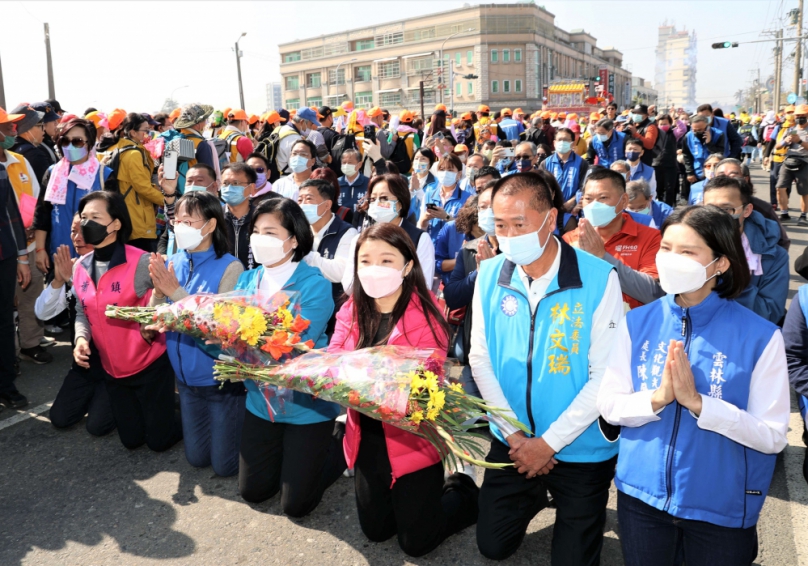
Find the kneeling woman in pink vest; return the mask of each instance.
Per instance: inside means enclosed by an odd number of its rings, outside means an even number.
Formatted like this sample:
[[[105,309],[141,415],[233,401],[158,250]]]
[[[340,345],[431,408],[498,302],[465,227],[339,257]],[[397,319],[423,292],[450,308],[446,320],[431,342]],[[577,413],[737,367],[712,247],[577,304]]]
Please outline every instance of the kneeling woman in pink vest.
[[[349,410],[344,447],[348,466],[355,469],[355,489],[360,527],[370,540],[380,542],[397,535],[400,548],[410,556],[421,556],[433,550],[447,537],[477,522],[478,487],[470,476],[460,473],[452,474],[446,481],[438,452],[423,438]],[[401,227],[381,222],[363,231],[357,243],[354,261],[354,283],[352,295],[338,312],[335,332],[329,346],[329,352],[350,351],[380,345],[409,346],[434,350],[444,358],[447,347],[448,326],[425,283],[417,254],[411,239]]]
[[[106,305],[131,306],[147,306],[152,293],[153,284],[149,275],[149,255],[143,251],[125,244],[131,235],[132,225],[124,198],[118,193],[95,191],[84,196],[79,203],[82,235],[86,243],[94,246],[94,251],[81,257],[75,264],[73,274],[74,292],[77,296],[74,359],[78,365],[89,369],[106,382],[113,414],[121,441],[128,448],[133,449],[145,444],[154,451],[167,450],[182,438],[182,429],[174,408],[174,374],[167,355],[164,335],[148,341],[141,333],[141,326],[135,323],[107,318],[105,314]]]

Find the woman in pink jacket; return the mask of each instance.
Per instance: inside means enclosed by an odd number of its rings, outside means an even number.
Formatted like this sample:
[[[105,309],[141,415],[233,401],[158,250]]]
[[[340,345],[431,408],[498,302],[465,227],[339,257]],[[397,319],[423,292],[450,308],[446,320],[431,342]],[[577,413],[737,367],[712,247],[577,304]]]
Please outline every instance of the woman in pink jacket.
[[[355,486],[359,521],[364,534],[372,541],[381,542],[397,534],[400,547],[409,556],[421,556],[433,550],[447,537],[476,523],[478,488],[471,476],[457,472],[444,481],[443,466],[436,450],[423,438],[349,410],[344,446],[348,468],[355,468]],[[417,254],[411,239],[403,229],[390,223],[380,223],[363,231],[357,243],[354,261],[354,280],[361,284],[354,285],[352,295],[338,312],[335,331],[329,347],[330,352],[350,351],[384,344],[434,349],[443,357],[447,348],[448,326],[425,284]]]

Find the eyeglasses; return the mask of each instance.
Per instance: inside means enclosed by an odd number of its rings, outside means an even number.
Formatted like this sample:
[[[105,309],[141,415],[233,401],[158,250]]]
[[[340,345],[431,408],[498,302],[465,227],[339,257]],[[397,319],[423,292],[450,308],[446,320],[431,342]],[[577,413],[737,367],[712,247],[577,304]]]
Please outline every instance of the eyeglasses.
[[[266,172],[266,168],[261,166],[257,166],[259,167],[252,167],[253,171],[259,174],[264,173]]]
[[[521,155],[516,155],[515,158],[517,160],[529,160],[533,158],[533,156],[528,154],[528,155],[523,154]]]
[[[306,153],[295,152],[291,153],[291,156],[301,156],[306,158],[307,159],[311,159],[311,158],[310,154]]]
[[[368,202],[372,204],[377,202],[380,204],[392,203],[399,202],[395,200],[391,200],[389,197],[385,196],[380,196],[382,197],[373,197],[369,198]]]
[[[33,126],[44,130],[44,125],[43,123],[39,123]]]
[[[82,138],[69,138],[63,137],[60,141],[60,147],[67,147],[72,144],[73,147],[80,148],[86,146],[86,141]]]
[[[202,218],[204,219],[189,220],[179,221],[175,219],[172,221],[172,225],[175,226],[182,224],[188,227],[192,227],[194,225],[193,224],[204,221],[206,219]]]

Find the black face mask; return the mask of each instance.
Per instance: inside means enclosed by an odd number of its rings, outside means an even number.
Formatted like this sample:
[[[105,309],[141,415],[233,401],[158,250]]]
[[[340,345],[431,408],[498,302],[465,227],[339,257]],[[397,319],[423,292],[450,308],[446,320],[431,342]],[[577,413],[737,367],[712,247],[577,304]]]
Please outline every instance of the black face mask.
[[[808,117],[797,117],[796,119],[796,123],[800,125],[805,125],[807,122],[808,124]]]
[[[81,226],[82,236],[85,242],[90,245],[96,246],[102,242],[108,235],[107,228],[112,222],[107,225],[102,225],[94,220],[86,219],[81,221]]]
[[[706,134],[705,132],[701,132],[697,133],[694,132],[694,136],[701,142],[704,142],[706,138]]]

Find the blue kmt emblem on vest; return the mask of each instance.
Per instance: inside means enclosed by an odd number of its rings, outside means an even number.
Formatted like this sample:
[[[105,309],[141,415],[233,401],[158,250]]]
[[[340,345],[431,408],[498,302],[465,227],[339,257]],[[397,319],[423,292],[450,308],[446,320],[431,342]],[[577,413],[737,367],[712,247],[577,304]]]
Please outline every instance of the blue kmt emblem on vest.
[[[510,317],[514,316],[517,312],[518,308],[518,301],[516,297],[512,295],[506,295],[503,299],[501,303],[501,309],[504,314]]]

